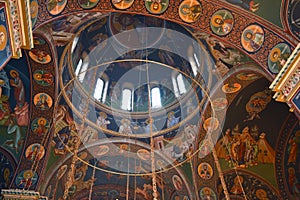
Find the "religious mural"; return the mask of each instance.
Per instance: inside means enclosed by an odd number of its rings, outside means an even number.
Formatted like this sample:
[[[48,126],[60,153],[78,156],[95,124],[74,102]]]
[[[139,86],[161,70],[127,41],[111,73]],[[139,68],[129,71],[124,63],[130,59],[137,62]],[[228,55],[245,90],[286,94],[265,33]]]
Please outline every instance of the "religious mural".
[[[278,26],[278,27],[282,27],[282,23],[281,18],[282,0],[221,0],[246,10],[253,13],[261,17]],[[272,6],[272,11],[274,12],[269,12],[270,6],[271,4]]]
[[[8,152],[8,151],[1,147],[0,150],[0,158],[1,162],[0,167],[0,175],[1,173],[0,180],[0,189],[7,188],[10,186],[12,178],[13,178],[15,172],[16,166],[16,161],[12,154]]]
[[[111,1],[113,5],[114,6],[118,9],[124,10],[132,6],[132,5],[134,1],[135,0],[111,0]]]
[[[8,20],[6,15],[8,11],[6,9],[6,4],[3,2],[1,2],[0,5],[0,58],[1,56],[0,63],[0,68],[3,68],[6,63],[8,62],[12,55],[11,42],[10,38],[12,37],[12,33],[10,33],[10,30],[8,24]]]
[[[43,188],[47,195],[55,199],[64,196],[80,199],[80,197],[90,190],[92,183],[94,188],[94,189],[101,185],[108,185],[116,187],[115,195],[124,195],[121,185],[128,183],[131,193],[128,195],[132,196],[136,195],[143,199],[151,199],[153,188],[151,181],[151,176],[147,175],[150,169],[149,160],[149,151],[134,144],[127,144],[107,143],[100,145],[95,145],[88,150],[78,153],[78,160],[68,156],[68,160],[64,161],[65,164],[58,166],[53,166],[49,172],[49,176],[47,179]],[[179,171],[174,169],[170,166],[162,165],[163,168],[159,168],[160,164],[157,162],[158,169],[162,170],[169,167],[168,173],[157,174],[157,194],[159,198],[163,193],[165,197],[174,198],[175,196],[183,198],[187,193],[187,177],[183,177],[183,174]],[[94,195],[106,196],[110,194],[112,187],[104,192],[92,194]],[[123,173],[136,174],[145,174],[141,176],[127,176]],[[162,158],[158,159],[161,164],[168,161]],[[114,171],[113,175],[104,171]],[[135,183],[137,187],[133,187]],[[74,171],[74,174],[69,172]],[[171,191],[168,193],[165,191]],[[83,160],[87,162],[82,162]],[[102,177],[101,179],[97,177]]]
[[[286,167],[285,170],[286,183],[289,189],[289,193],[291,194],[291,198],[297,199],[300,193],[300,164],[300,128],[298,124],[294,129],[290,135],[288,139],[288,143],[285,150],[285,156],[284,163]]]
[[[83,13],[79,14],[74,14],[67,16],[65,16],[48,24],[49,27],[52,33],[53,38],[56,42],[57,47],[58,46],[63,46],[67,44],[72,38],[73,37],[75,32],[81,27],[95,20],[97,17],[103,15],[100,13]]]
[[[67,3],[67,0],[58,1],[56,0],[51,0],[47,2],[47,8],[48,12],[52,15],[57,15],[61,13],[64,9]]]
[[[6,149],[13,154],[16,159],[19,159],[21,155],[24,140],[26,135],[27,127],[29,124],[29,113],[30,94],[29,83],[29,73],[28,69],[26,65],[24,66],[25,63],[23,59],[21,60],[15,60],[8,63],[5,68],[0,71],[0,80],[1,84],[0,91],[0,121],[1,145]],[[21,64],[23,67],[22,69],[18,68]]]
[[[225,171],[224,176],[225,182],[227,186],[228,192],[228,196],[229,198],[238,199],[255,199],[259,200],[270,199],[280,199],[277,193],[273,187],[267,183],[261,178],[254,175],[243,170],[231,170],[226,172]],[[222,186],[219,180],[218,185],[218,195],[219,199],[224,199],[225,197],[224,191],[222,190]]]
[[[239,109],[238,118],[227,116],[222,133],[215,146],[217,155],[220,159],[221,166],[224,170],[232,168],[245,169],[264,177],[269,183],[276,187],[276,183],[274,171],[275,155],[276,139],[273,135],[277,135],[276,130],[279,130],[282,123],[275,116],[280,113],[280,115],[289,114],[284,111],[286,106],[272,101],[272,92],[266,88],[269,86],[267,81],[263,79],[259,79],[243,90],[235,99],[228,108],[229,114],[231,109]],[[265,125],[267,120],[274,120],[279,127],[275,125],[271,127]],[[272,110],[268,109],[272,106]]]
[[[165,12],[169,5],[169,0],[156,1],[154,0],[146,0],[145,3],[147,9],[150,13],[157,14],[163,14],[161,13]]]
[[[31,16],[32,26],[33,28],[37,20],[38,14],[38,10],[39,6],[38,5],[38,1],[36,0],[30,0],[30,10]]]
[[[194,33],[195,37],[202,41],[204,45],[208,48],[210,55],[212,55],[213,60],[214,64],[214,68],[212,70],[216,77],[221,78],[219,77],[224,77],[229,71],[231,69],[235,67],[236,66],[241,66],[245,64],[253,62],[248,56],[237,49],[232,47],[225,44],[221,41],[214,37],[203,33]],[[214,28],[213,30],[217,31],[219,29],[214,29],[219,26],[216,26],[212,21],[211,24]],[[220,14],[217,14],[213,16],[212,20],[216,20],[214,16],[218,16]],[[229,11],[222,11],[222,10],[219,12],[223,12],[227,13]],[[230,16],[228,13],[226,16]],[[257,65],[255,64],[253,63],[253,65]]]

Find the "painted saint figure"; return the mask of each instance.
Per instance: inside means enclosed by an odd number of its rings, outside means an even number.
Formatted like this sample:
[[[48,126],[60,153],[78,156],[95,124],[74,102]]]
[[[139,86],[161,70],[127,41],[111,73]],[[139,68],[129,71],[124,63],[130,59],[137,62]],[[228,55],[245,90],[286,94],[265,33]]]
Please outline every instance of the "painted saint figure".
[[[42,110],[50,109],[49,108],[49,106],[47,100],[48,96],[44,94],[40,94],[38,101],[36,102],[36,106]]]
[[[180,9],[180,13],[179,13],[182,19],[187,22],[193,22],[197,20],[200,15],[202,11],[202,9],[201,5],[197,2],[197,3],[193,5],[185,4],[188,2],[183,1],[179,8]],[[190,3],[189,1],[188,3]]]
[[[34,144],[30,145],[27,149],[25,153],[27,159],[32,160],[30,161],[34,161],[42,159],[42,156],[43,158],[45,152],[44,147],[39,144]]]
[[[229,33],[232,29],[233,28],[234,20],[232,14],[226,10],[219,10],[213,15],[211,21],[211,25],[213,32],[217,34],[218,35],[225,35]]]
[[[97,122],[96,122],[98,126],[102,128],[107,129],[107,125],[110,124],[110,121],[106,119],[107,117],[106,113],[102,112],[100,112],[99,115],[98,119],[97,117]]]
[[[298,131],[294,134],[296,135],[289,140],[288,154],[289,152],[288,157],[288,164],[296,164],[297,158],[298,155],[299,157],[300,147],[299,149],[300,145],[300,131]]]
[[[33,132],[40,136],[44,135],[48,130],[47,124],[47,120],[45,118],[41,118],[37,120],[37,124]]]
[[[230,192],[237,195],[237,194],[241,194],[243,191],[243,185],[242,185],[244,181],[244,178],[241,176],[237,175],[234,179],[234,185],[230,188]]]
[[[168,128],[172,128],[170,127],[174,126],[179,123],[179,118],[181,117],[177,117],[176,119],[174,112],[175,111],[172,111],[168,113],[167,126]]]
[[[132,134],[132,130],[130,125],[131,123],[129,119],[124,118],[124,119],[121,120],[121,124],[119,128],[118,132],[124,134]]]
[[[14,87],[14,96],[18,106],[21,107],[22,107],[25,101],[25,91],[23,83],[20,77],[18,72],[16,70],[12,70],[11,69],[10,74],[13,79],[10,80],[10,85]]]

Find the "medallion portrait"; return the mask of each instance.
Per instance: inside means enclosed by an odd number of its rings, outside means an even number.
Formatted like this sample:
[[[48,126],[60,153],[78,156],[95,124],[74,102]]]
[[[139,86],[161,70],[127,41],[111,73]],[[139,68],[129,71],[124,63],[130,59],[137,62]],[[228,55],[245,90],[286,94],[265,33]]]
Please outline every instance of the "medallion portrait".
[[[264,32],[262,28],[258,25],[253,24],[253,25],[248,26],[243,32],[242,35],[241,42],[244,49],[249,52],[255,52],[260,49],[264,41]]]
[[[200,16],[202,12],[202,7],[198,1],[194,0],[186,0],[182,2],[179,7],[179,15],[181,19],[185,22],[190,23],[195,22]]]
[[[229,11],[225,10],[220,10],[216,12],[215,12],[212,17],[210,23],[212,31],[216,34],[220,36],[228,35],[227,34],[231,31],[233,27],[234,21],[232,14]]]

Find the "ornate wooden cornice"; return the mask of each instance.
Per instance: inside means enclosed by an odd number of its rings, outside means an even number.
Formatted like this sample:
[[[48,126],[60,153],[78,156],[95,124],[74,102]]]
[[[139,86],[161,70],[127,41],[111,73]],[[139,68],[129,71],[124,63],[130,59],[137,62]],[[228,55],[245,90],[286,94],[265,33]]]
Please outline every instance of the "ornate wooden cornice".
[[[269,88],[276,92],[273,98],[277,101],[284,102],[285,102],[291,107],[291,111],[292,111],[296,110],[299,114],[300,112],[300,107],[299,100],[300,96],[299,92],[300,84],[299,80],[300,78],[300,43],[299,43],[292,53],[291,55]]]

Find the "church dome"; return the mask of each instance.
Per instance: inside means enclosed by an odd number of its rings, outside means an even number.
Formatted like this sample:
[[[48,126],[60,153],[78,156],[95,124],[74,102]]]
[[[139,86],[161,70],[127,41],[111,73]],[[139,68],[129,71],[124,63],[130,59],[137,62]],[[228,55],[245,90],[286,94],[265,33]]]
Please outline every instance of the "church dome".
[[[213,81],[212,74],[212,60],[203,44],[194,37],[189,29],[178,24],[163,20],[158,18],[120,13],[113,13],[82,26],[74,38],[65,49],[62,55],[60,66],[61,77],[60,82],[61,92],[59,96],[71,110],[74,119],[80,121],[84,118],[85,122],[95,129],[110,135],[122,135],[140,138],[148,138],[152,135],[172,134],[189,122],[197,123],[201,115],[200,111],[205,105]],[[125,124],[131,127],[126,133],[119,129]],[[148,125],[151,117],[151,131]]]

